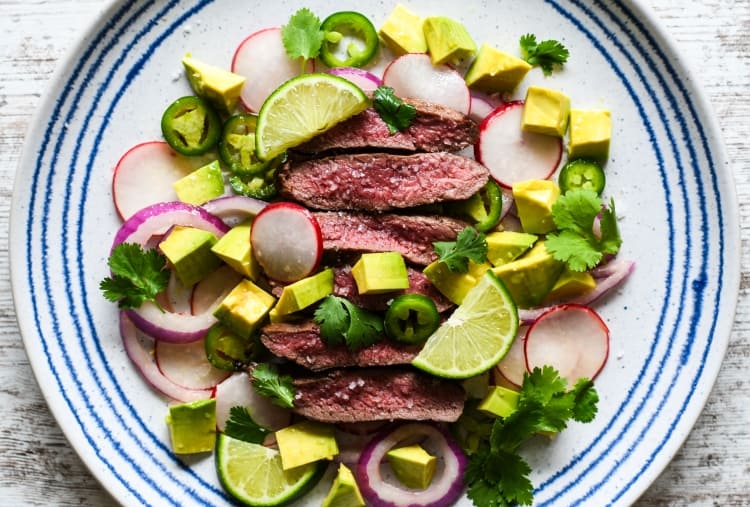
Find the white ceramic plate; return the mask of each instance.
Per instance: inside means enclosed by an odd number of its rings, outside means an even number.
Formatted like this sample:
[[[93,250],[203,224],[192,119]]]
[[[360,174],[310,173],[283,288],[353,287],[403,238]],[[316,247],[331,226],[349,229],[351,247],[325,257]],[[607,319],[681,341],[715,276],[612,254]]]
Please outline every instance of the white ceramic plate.
[[[596,384],[601,396],[599,415],[593,424],[572,426],[552,442],[537,442],[523,450],[532,466],[536,505],[625,505],[634,501],[662,470],[683,442],[704,404],[723,358],[734,313],[739,280],[738,219],[734,186],[722,150],[718,130],[695,83],[650,12],[635,3],[538,0],[463,1],[413,0],[406,3],[421,15],[442,14],[462,20],[475,38],[515,52],[520,35],[529,32],[563,41],[572,53],[565,70],[547,79],[534,69],[516,95],[522,98],[526,85],[535,83],[567,91],[575,107],[608,107],[613,111],[614,129],[607,190],[617,203],[624,245],[620,256],[637,261],[635,273],[618,293],[597,306],[612,331],[612,357]],[[119,341],[116,306],[102,299],[97,283],[107,274],[106,259],[118,221],[111,201],[110,182],[114,165],[125,149],[143,140],[160,139],[159,118],[166,104],[189,91],[179,61],[186,50],[205,60],[228,67],[236,44],[260,27],[283,24],[299,6],[309,6],[322,17],[335,10],[360,9],[379,25],[396,2],[214,0],[121,2],[114,3],[82,38],[58,72],[38,114],[19,169],[12,206],[11,256],[14,297],[25,345],[35,373],[51,409],[71,443],[91,470],[116,499],[127,505],[223,505],[229,502],[218,484],[211,457],[185,465],[170,452],[164,420],[167,403],[148,388],[129,363]]]

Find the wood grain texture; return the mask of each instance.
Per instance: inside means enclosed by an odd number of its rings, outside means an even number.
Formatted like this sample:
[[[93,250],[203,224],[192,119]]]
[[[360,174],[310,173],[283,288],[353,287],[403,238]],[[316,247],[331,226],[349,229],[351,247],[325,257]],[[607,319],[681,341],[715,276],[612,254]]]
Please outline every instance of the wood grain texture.
[[[57,64],[83,28],[101,9],[105,2],[94,0],[0,0],[0,191],[0,301],[0,407],[4,407],[0,431],[0,497],[5,505],[107,506],[116,504],[93,478],[68,444],[54,420],[35,382],[17,328],[10,291],[7,235],[12,184],[26,131],[34,111]],[[742,281],[734,328],[724,364],[708,403],[688,439],[662,475],[637,503],[638,507],[669,506],[750,506],[750,382],[747,375],[750,358],[750,167],[750,150],[745,149],[750,131],[750,0],[646,0],[676,41],[681,56],[697,73],[718,117],[736,182],[742,223]]]

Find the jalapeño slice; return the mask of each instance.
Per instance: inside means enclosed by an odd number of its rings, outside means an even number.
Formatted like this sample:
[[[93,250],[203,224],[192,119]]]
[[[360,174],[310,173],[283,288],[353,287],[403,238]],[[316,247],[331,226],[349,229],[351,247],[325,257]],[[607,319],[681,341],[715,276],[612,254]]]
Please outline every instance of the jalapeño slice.
[[[385,314],[384,327],[387,334],[392,338],[401,342],[414,344],[424,342],[440,325],[440,316],[435,304],[429,297],[419,294],[406,294],[394,298]]]
[[[204,154],[216,146],[221,133],[221,121],[218,115],[205,100],[197,96],[186,96],[178,99],[168,106],[162,116],[161,127],[164,138],[173,150],[183,155],[191,156]]]
[[[322,22],[321,27],[325,34],[319,57],[328,67],[361,67],[367,64],[374,58],[379,46],[377,31],[370,20],[360,13],[351,11],[342,11],[331,14]],[[344,48],[339,47],[343,42],[348,42]]]
[[[575,159],[566,163],[563,167],[558,177],[558,184],[563,194],[570,190],[581,189],[594,191],[599,196],[605,187],[605,174],[601,165],[595,161],[586,159]]]
[[[205,339],[205,349],[208,360],[216,368],[229,371],[240,371],[250,362],[253,345],[251,340],[244,339],[220,324],[214,324],[209,330]]]
[[[219,154],[222,161],[232,172],[246,176],[257,175],[264,169],[265,163],[260,161],[255,155],[255,133],[257,121],[257,116],[247,113],[240,113],[232,116],[226,120],[219,143]]]

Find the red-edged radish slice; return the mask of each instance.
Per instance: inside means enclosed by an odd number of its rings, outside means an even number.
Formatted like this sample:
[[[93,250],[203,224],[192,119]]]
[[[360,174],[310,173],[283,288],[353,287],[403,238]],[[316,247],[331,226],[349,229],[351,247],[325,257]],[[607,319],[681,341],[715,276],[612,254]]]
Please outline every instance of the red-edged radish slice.
[[[255,32],[242,41],[235,51],[231,67],[232,72],[246,78],[240,97],[241,101],[246,108],[254,112],[258,112],[266,98],[279,86],[287,80],[300,74],[304,70],[311,73],[314,69],[314,64],[312,60],[308,61],[307,68],[303,69],[300,61],[289,59],[283,44],[280,27],[272,27]]]
[[[194,286],[190,306],[190,312],[195,315],[204,313],[215,306],[216,300],[223,300],[230,291],[242,280],[243,276],[239,273],[230,267],[225,265],[220,267],[208,275]]]
[[[178,200],[173,187],[174,182],[211,161],[205,157],[185,157],[174,152],[165,141],[154,141],[139,144],[133,147],[122,156],[115,167],[112,182],[112,192],[115,207],[120,217],[125,220],[144,207],[160,202]],[[148,184],[144,185],[145,180]]]
[[[552,366],[560,373],[561,377],[566,378],[570,387],[583,377],[593,380],[601,370],[606,362],[609,351],[609,329],[596,312],[587,306],[572,304],[566,304],[553,307],[544,313],[529,327],[526,337],[524,351],[526,362],[526,368],[530,371],[537,367]]]
[[[201,390],[209,390],[213,388],[229,376],[230,372],[216,368],[208,361],[205,350],[205,340],[201,339],[187,344],[175,344],[162,341],[156,341],[154,352],[156,363],[162,374],[176,384],[188,389]]]
[[[488,168],[493,178],[501,185],[510,188],[517,182],[532,179],[547,179],[552,175],[559,165],[562,155],[562,140],[558,137],[523,131],[521,127],[524,101],[513,101],[500,106],[484,119],[479,128],[479,140],[475,147],[475,158]]]
[[[153,351],[155,342],[152,338],[140,331],[136,327],[130,320],[125,312],[120,312],[120,333],[126,353],[143,378],[155,389],[162,394],[176,401],[187,402],[211,398],[211,390],[200,390],[188,389],[173,382],[164,376],[159,369],[155,361]]]
[[[433,65],[429,55],[421,53],[410,53],[398,57],[387,66],[383,75],[383,84],[394,89],[394,93],[400,97],[416,98],[450,107],[465,114],[469,114],[471,103],[470,93],[463,78],[457,71],[446,65]]]
[[[510,348],[504,357],[495,367],[495,372],[516,387],[521,387],[523,383],[524,373],[527,373],[526,362],[524,351],[526,334],[529,326],[519,326],[518,332]]]
[[[288,426],[291,421],[291,411],[273,404],[270,399],[257,393],[253,387],[249,375],[245,372],[237,372],[218,384],[215,389],[217,428],[223,431],[230,414],[231,408],[235,406],[245,407],[253,420],[261,426],[272,431]]]
[[[305,208],[295,203],[287,202],[276,202],[265,207],[254,220],[251,235],[251,242],[254,255],[268,277],[279,282],[293,282],[310,275],[318,266],[322,257],[323,245],[321,230],[314,216]]]
[[[372,73],[362,69],[353,67],[338,67],[327,70],[328,73],[339,76],[348,80],[356,85],[365,92],[373,92],[382,84],[382,80]]]

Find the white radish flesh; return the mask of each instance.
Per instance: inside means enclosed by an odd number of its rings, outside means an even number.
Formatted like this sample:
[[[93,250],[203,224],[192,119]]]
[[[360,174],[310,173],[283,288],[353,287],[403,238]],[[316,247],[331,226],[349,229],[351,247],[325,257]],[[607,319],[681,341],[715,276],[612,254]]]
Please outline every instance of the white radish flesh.
[[[524,345],[526,333],[529,326],[520,326],[519,330],[513,343],[506,354],[496,367],[495,371],[510,383],[517,387],[522,386],[524,375],[527,372],[524,351],[525,345]],[[501,382],[495,381],[499,384]]]
[[[541,315],[530,327],[526,335],[524,352],[526,361],[526,367],[529,371],[548,365],[554,367],[562,377],[567,379],[569,387],[573,385],[581,378],[594,379],[606,363],[609,351],[609,329],[595,311],[584,305],[568,304],[556,306]]]
[[[240,43],[235,51],[232,63],[232,72],[246,78],[240,97],[244,106],[252,112],[258,112],[266,98],[279,86],[289,79],[298,75],[303,71],[312,72],[313,68],[312,59],[308,62],[306,70],[302,68],[301,60],[293,60],[288,57],[282,41],[281,30],[278,26],[261,30],[252,34]]]
[[[475,148],[475,158],[488,168],[492,177],[503,186],[509,189],[516,182],[532,179],[547,179],[556,171],[562,156],[562,140],[558,137],[523,131],[521,127],[523,108],[523,101],[515,101],[501,105],[486,117],[480,126],[479,140]]]
[[[190,312],[195,315],[205,313],[211,309],[216,307],[216,302],[223,300],[230,291],[242,280],[243,276],[230,267],[225,265],[212,272],[194,286],[190,306]]]
[[[453,69],[445,65],[433,65],[429,56],[422,53],[409,53],[399,57],[389,64],[386,68],[383,75],[383,84],[394,89],[395,96],[415,98],[446,106],[466,114],[470,112],[471,100],[470,92],[462,76]]]
[[[245,407],[253,420],[261,426],[271,431],[275,431],[289,425],[291,418],[291,412],[287,409],[274,405],[268,398],[257,393],[251,384],[251,380],[246,372],[236,372],[216,386],[215,391],[217,427],[220,431],[224,431],[232,407],[238,406]]]
[[[254,255],[268,277],[279,282],[294,282],[311,274],[318,266],[322,255],[323,245],[321,230],[314,216],[305,208],[297,204],[288,202],[276,202],[266,207],[254,220],[251,235],[251,242]]]
[[[185,344],[176,344],[157,341],[155,345],[155,359],[158,367],[164,376],[176,384],[189,389],[204,390],[211,389],[228,377],[230,373],[216,368],[208,361],[205,350],[205,339]]]

